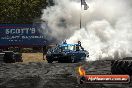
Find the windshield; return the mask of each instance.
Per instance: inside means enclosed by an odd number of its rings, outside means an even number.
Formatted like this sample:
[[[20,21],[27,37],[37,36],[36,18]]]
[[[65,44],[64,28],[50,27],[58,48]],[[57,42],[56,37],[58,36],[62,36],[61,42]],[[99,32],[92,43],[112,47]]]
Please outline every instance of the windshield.
[[[75,50],[74,45],[65,45],[67,46],[62,46],[62,50]]]

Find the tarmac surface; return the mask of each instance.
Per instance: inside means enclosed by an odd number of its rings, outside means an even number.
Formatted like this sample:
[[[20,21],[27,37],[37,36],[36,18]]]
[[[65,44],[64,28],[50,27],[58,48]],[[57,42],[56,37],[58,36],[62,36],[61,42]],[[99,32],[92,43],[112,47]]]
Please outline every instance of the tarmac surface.
[[[87,74],[111,74],[111,65],[110,61],[102,60],[100,61],[87,62],[73,63],[52,63],[50,64],[45,62],[41,63],[40,62],[28,63],[16,63],[12,64],[0,63],[0,88],[132,88],[132,82],[128,84],[78,84],[77,82],[78,68],[79,66],[83,66],[86,70]]]

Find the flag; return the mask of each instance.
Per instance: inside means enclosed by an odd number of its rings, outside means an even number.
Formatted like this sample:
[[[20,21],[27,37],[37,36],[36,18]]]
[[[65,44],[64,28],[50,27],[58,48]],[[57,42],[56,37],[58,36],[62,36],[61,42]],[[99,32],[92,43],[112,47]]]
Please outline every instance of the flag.
[[[89,7],[86,3],[84,6],[84,10],[87,10]]]
[[[86,1],[85,0],[81,0],[81,5],[85,5],[86,3]]]
[[[84,10],[87,10],[89,7],[86,2],[85,0],[81,0],[81,8],[83,4],[84,6]]]

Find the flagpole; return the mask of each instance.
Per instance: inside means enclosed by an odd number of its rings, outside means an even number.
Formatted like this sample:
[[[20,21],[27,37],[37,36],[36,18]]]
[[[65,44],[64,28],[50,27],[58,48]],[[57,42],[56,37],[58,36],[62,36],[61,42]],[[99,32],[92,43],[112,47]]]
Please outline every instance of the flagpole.
[[[81,5],[80,18],[80,30],[82,27],[82,5],[84,5],[84,10],[87,10],[88,8],[88,6],[85,0],[81,0]]]
[[[82,23],[81,18],[82,20],[82,13],[81,15],[82,11],[82,0],[81,2],[81,6],[80,17],[80,30],[82,27]]]

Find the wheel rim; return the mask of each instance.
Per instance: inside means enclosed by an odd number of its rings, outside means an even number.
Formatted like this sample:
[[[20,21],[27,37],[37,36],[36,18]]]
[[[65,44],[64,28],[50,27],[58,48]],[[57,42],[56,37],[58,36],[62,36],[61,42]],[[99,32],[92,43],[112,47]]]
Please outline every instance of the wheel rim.
[[[75,60],[74,57],[71,57],[71,61],[72,63],[76,61]]]

